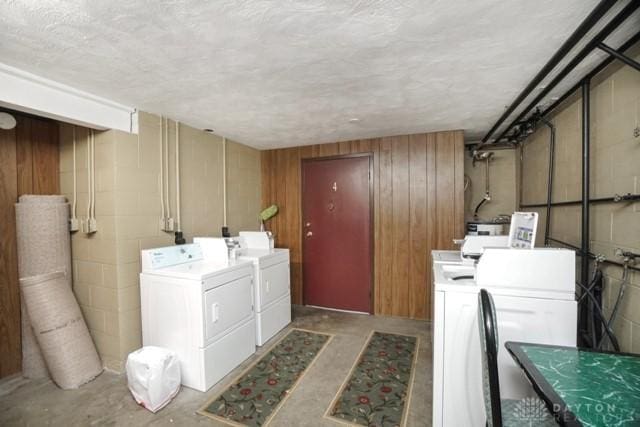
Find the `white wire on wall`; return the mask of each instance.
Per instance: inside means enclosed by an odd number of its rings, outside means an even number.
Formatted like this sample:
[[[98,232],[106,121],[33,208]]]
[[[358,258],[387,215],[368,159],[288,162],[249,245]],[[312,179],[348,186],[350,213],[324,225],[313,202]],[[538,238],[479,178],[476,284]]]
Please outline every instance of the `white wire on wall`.
[[[91,219],[95,222],[96,217],[95,210],[95,192],[96,194],[95,185],[95,133],[92,129],[91,134],[91,192]]]
[[[179,121],[175,121],[175,162],[176,184],[176,222],[175,227],[177,232],[182,232],[181,221],[181,206],[180,183],[180,125]]]
[[[223,137],[222,142],[222,148],[223,154],[222,152],[223,177],[222,181],[223,191],[223,226],[227,228],[227,183],[226,185],[227,177],[226,152],[226,137]]]
[[[89,130],[87,137],[87,189],[88,195],[86,220],[87,218],[87,228],[89,222],[91,218],[92,207],[91,206],[91,193],[92,185],[91,162],[91,138],[94,130]]]
[[[170,178],[169,159],[169,119],[165,118],[164,130],[165,134],[165,144],[164,148],[165,164],[165,171],[166,175],[165,180],[165,192],[166,214],[166,218],[170,220],[171,218],[171,206],[170,199],[169,182]]]
[[[95,233],[97,229],[95,213],[95,135],[94,130],[89,129],[87,136],[87,192],[88,196],[86,220],[84,230],[84,232],[88,234]]]
[[[163,118],[161,115],[160,120],[159,145],[160,151],[160,188],[159,188],[161,203],[161,228],[164,228],[164,224],[166,221],[165,207],[164,194],[164,144],[163,140],[164,136],[163,131]]]
[[[77,186],[76,153],[76,143],[77,145],[76,136],[76,127],[74,124],[72,127],[72,133],[73,155],[73,198],[72,207],[71,218],[74,222],[77,218]]]

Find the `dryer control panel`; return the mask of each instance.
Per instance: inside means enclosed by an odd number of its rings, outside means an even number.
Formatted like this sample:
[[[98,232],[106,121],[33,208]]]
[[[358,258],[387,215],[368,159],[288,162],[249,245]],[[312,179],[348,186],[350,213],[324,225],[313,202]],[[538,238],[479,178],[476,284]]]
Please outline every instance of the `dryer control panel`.
[[[199,244],[188,244],[145,250],[141,252],[142,262],[142,271],[154,270],[166,267],[202,260],[203,256],[202,250]]]

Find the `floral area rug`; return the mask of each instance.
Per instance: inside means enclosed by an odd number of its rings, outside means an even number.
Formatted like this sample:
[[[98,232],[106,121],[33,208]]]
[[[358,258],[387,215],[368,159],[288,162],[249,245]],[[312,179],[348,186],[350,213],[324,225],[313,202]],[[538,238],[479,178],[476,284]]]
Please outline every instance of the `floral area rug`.
[[[257,426],[264,426],[281,406],[304,373],[331,339],[331,335],[318,333],[297,329],[293,329],[277,343],[253,365],[249,368],[230,386],[217,397],[205,405],[198,413],[234,425]]]
[[[373,332],[354,367],[349,378],[337,395],[325,416],[344,423],[375,427],[392,427],[404,425],[413,377],[413,371],[418,348],[418,337],[378,332]]]

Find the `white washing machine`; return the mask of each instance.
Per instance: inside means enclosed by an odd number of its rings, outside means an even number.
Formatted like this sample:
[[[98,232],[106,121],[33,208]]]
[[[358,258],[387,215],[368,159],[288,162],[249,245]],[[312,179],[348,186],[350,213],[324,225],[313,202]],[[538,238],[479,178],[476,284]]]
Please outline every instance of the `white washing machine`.
[[[239,239],[242,248],[239,253],[237,259],[251,262],[254,270],[254,298],[256,322],[256,345],[261,346],[291,322],[290,264],[289,249],[270,248],[272,240],[264,232],[241,232]],[[215,245],[219,246],[220,239],[214,238],[195,238],[194,241],[202,245],[206,259],[210,258],[221,258],[225,256],[223,250],[216,250]],[[247,238],[248,234],[252,238]]]
[[[204,392],[255,352],[255,318],[253,306],[253,267],[250,262],[238,260],[221,263],[215,263],[204,260],[201,247],[196,243],[141,251],[142,271],[140,278],[143,346],[152,345],[167,348],[176,352],[180,361],[183,385]]]
[[[464,265],[460,262],[443,263],[439,254],[433,254],[434,290],[433,353],[433,426],[481,426],[485,424],[481,364],[480,342],[477,315],[478,290],[485,288],[493,295],[498,321],[499,355],[498,361],[501,393],[501,398],[518,399],[536,395],[522,372],[509,355],[504,346],[505,341],[519,341],[572,346],[576,345],[577,304],[575,300],[575,255],[573,251],[558,249],[486,249],[477,266]]]
[[[238,258],[239,259],[252,261],[254,267],[255,287],[256,344],[261,346],[291,322],[290,266],[288,249],[242,249]]]

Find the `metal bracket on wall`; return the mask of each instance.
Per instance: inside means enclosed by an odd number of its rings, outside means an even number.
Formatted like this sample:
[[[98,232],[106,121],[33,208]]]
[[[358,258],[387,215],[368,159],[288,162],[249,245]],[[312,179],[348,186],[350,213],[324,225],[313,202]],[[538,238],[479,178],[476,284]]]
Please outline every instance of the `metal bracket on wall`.
[[[621,248],[617,248],[615,251],[615,255],[619,257],[622,257],[625,261],[625,263],[631,264],[635,264],[636,258],[640,258],[640,254],[625,250]]]

